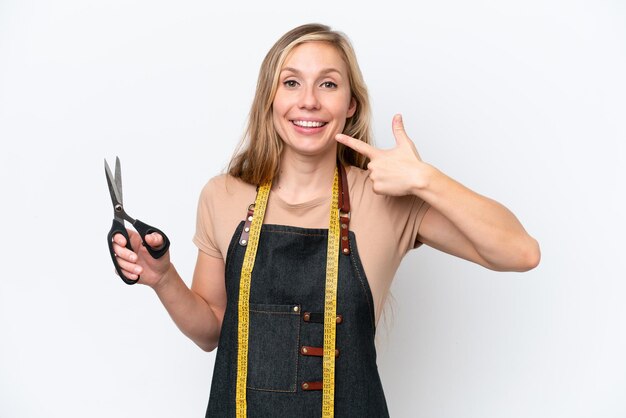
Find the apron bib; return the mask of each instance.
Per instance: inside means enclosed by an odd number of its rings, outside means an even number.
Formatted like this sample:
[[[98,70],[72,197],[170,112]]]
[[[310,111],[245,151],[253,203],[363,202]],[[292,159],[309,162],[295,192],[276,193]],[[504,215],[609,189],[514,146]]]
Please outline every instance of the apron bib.
[[[248,417],[263,418],[322,417],[322,399],[325,289],[328,230],[264,224],[261,229],[250,288],[247,381],[246,400]],[[374,306],[370,288],[360,261],[354,233],[350,231],[340,250],[337,283],[337,306],[335,356],[334,416],[339,418],[348,417],[389,417],[376,362]],[[238,329],[238,309],[240,278],[246,247],[240,243],[246,222],[241,221],[231,239],[226,260],[226,280],[227,304],[220,336],[206,417],[229,418],[236,416],[236,396]],[[347,195],[347,183],[343,174],[343,191]]]

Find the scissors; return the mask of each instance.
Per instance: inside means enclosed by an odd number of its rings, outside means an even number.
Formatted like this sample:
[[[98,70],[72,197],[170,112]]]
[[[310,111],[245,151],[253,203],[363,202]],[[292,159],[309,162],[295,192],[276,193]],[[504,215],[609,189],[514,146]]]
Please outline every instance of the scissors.
[[[107,237],[108,244],[113,263],[117,272],[123,281],[129,285],[135,284],[139,279],[128,279],[122,272],[118,262],[117,257],[113,249],[113,237],[117,234],[122,234],[127,240],[126,248],[133,250],[131,246],[129,235],[126,229],[124,221],[130,222],[139,234],[149,254],[155,259],[162,257],[168,250],[170,242],[166,235],[160,230],[131,217],[125,211],[123,205],[122,186],[120,162],[119,157],[116,157],[115,172],[115,176],[112,175],[108,164],[105,158],[105,173],[112,202],[114,211],[113,223]],[[148,245],[145,241],[145,235],[156,232],[163,236],[164,242],[162,246],[158,248],[154,248]]]

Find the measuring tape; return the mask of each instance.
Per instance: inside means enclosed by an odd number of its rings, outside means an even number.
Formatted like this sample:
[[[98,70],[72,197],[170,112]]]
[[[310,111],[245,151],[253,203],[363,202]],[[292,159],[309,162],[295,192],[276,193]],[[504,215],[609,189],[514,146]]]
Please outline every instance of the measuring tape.
[[[249,304],[251,277],[258,247],[260,233],[263,220],[271,187],[271,181],[269,181],[259,187],[255,203],[255,210],[252,221],[241,273],[238,307],[238,342],[237,365],[236,400],[236,416],[244,418],[247,416],[246,389],[248,358],[249,322]]]
[[[336,321],[337,293],[339,250],[339,237],[340,233],[338,199],[338,173],[336,168],[333,184],[328,237],[325,293],[324,322],[323,367],[322,418],[332,418],[334,414],[335,365]]]
[[[328,238],[325,293],[323,361],[322,418],[330,418],[334,416],[335,362],[336,318],[338,269],[340,231],[338,202],[339,186],[338,172],[335,168],[332,192]],[[248,361],[249,331],[249,304],[251,277],[258,247],[260,233],[271,188],[271,180],[259,187],[255,201],[255,207],[241,273],[238,310],[239,317],[238,324],[238,344],[237,367],[236,396],[236,418],[247,418],[247,411],[246,392]]]

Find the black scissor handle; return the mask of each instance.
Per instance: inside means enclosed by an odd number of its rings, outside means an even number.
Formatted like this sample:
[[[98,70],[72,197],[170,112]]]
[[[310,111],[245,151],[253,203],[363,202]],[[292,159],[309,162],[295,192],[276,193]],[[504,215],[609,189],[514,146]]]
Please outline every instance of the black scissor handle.
[[[114,219],[113,224],[107,236],[108,245],[113,263],[117,272],[120,277],[126,284],[131,285],[136,284],[139,278],[133,280],[128,278],[123,274],[121,269],[118,263],[116,255],[113,248],[113,237],[117,234],[121,234],[127,239],[126,248],[132,251],[129,235],[124,225],[118,221]]]
[[[170,245],[170,242],[167,236],[159,229],[146,224],[136,219],[133,225],[139,234],[145,247],[150,255],[155,259],[162,257],[168,250]],[[113,224],[107,238],[111,257],[116,270],[121,279],[128,285],[132,285],[138,282],[140,278],[134,279],[130,279],[125,276],[119,266],[113,247],[113,237],[118,233],[123,235],[127,239],[126,248],[132,251],[134,251],[131,245],[129,235],[124,225],[118,221],[114,219]],[[154,232],[156,232],[163,236],[164,242],[162,246],[158,248],[150,247],[145,241],[145,236]]]
[[[168,237],[159,229],[146,224],[137,219],[136,219],[133,225],[141,237],[144,245],[152,258],[157,259],[161,257],[168,251],[170,244]],[[148,245],[145,241],[145,236],[154,232],[159,233],[163,237],[164,241],[162,246],[158,248],[154,248]]]

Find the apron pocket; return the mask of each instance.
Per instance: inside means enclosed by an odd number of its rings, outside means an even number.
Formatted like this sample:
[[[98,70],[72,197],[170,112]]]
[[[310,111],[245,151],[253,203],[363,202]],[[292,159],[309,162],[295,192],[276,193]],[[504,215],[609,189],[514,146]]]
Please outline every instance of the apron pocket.
[[[296,392],[300,319],[300,306],[295,304],[286,305],[250,304],[250,319],[247,388],[256,390],[280,392]]]

